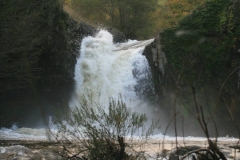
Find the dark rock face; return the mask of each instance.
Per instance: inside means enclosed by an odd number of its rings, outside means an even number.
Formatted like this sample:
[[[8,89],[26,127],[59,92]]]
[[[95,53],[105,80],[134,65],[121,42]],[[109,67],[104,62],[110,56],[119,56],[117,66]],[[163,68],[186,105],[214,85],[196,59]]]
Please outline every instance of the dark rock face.
[[[112,34],[113,36],[113,41],[114,43],[125,42],[126,40],[126,36],[121,32],[115,29],[107,27],[106,30]]]
[[[203,106],[203,112],[206,119],[213,119],[215,122],[209,122],[208,127],[211,135],[215,134],[213,123],[217,123],[218,133],[219,136],[232,135],[237,136],[236,128],[231,118],[235,116],[235,121],[239,121],[239,116],[240,111],[238,107],[240,103],[240,78],[239,64],[240,52],[239,48],[240,44],[239,34],[240,29],[239,16],[239,9],[240,3],[236,1],[227,5],[227,1],[222,0],[221,3],[210,2],[205,4],[210,6],[218,12],[218,8],[214,5],[218,5],[227,13],[222,15],[223,11],[209,16],[212,20],[216,20],[211,27],[205,26],[201,19],[205,20],[208,10],[204,11],[203,8],[208,9],[205,5],[201,6],[198,10],[185,18],[175,27],[166,29],[160,33],[161,41],[159,45],[166,54],[168,62],[164,69],[164,73],[160,64],[162,57],[158,54],[163,52],[156,51],[156,41],[145,48],[144,54],[147,58],[151,68],[156,92],[158,96],[158,104],[161,109],[165,111],[170,118],[174,117],[174,110],[178,115],[177,122],[178,126],[182,126],[182,117],[185,122],[191,122],[184,125],[185,133],[189,135],[194,135],[199,136],[202,132],[199,123],[195,123],[197,112],[196,106]],[[227,18],[223,25],[216,17],[221,16]],[[227,28],[230,20],[233,27]],[[212,38],[212,34],[216,34],[216,38]],[[200,42],[201,37],[206,41]],[[227,19],[231,16],[231,20]]]
[[[144,48],[143,54],[147,59],[152,72],[153,80],[155,88],[156,94],[163,96],[164,96],[165,92],[165,87],[168,86],[169,86],[171,79],[169,78],[169,74],[167,66],[167,59],[164,52],[163,53],[160,41],[160,37],[158,37],[154,39],[154,42],[153,42]]]
[[[2,23],[0,38],[0,46],[1,50],[0,59],[1,64],[0,69],[0,127],[9,127],[14,123],[22,127],[32,127],[41,126],[48,121],[48,116],[54,116],[56,112],[60,112],[68,109],[68,104],[74,88],[74,71],[77,57],[79,56],[80,45],[81,41],[84,37],[94,35],[97,31],[95,28],[83,22],[77,22],[70,18],[63,10],[58,1],[52,0],[42,2],[35,0],[25,0],[17,2],[12,0],[3,0],[2,7],[0,16]],[[108,31],[114,35],[114,42],[124,42],[125,36],[117,30],[107,28]],[[9,9],[9,5],[14,7]]]
[[[67,14],[63,12],[61,5],[57,1],[53,0],[41,2],[36,0],[26,0],[19,2],[8,0],[3,0],[1,12],[1,16],[2,24],[0,37],[1,39],[0,72],[0,127],[9,127],[14,123],[20,126],[30,127],[43,126],[43,121],[48,122],[48,116],[53,116],[57,112],[68,108],[68,104],[74,87],[74,71],[76,59],[79,55],[80,43],[83,37],[95,34],[96,29],[82,22],[78,23],[71,19]],[[14,6],[10,10],[9,6]]]

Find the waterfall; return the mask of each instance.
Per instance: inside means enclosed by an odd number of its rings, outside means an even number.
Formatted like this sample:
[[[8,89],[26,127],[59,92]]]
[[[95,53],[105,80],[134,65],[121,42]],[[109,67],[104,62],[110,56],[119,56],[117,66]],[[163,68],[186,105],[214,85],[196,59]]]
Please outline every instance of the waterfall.
[[[101,105],[107,107],[109,98],[118,98],[120,93],[124,100],[131,100],[131,104],[127,106],[132,108],[137,107],[137,111],[142,112],[147,111],[146,115],[153,116],[149,106],[144,105],[147,97],[143,94],[155,94],[151,80],[151,72],[146,58],[142,54],[145,46],[151,43],[153,39],[143,41],[129,40],[127,42],[115,44],[113,42],[113,36],[107,31],[102,30],[92,37],[90,36],[86,37],[82,40],[80,54],[75,67],[75,90],[70,103],[70,107],[79,107],[79,102],[84,95],[91,93],[93,100],[101,103]],[[45,129],[19,128],[15,125],[11,129],[5,128],[0,128],[0,139],[36,140],[46,140]]]
[[[100,30],[95,36],[88,36],[83,39],[81,44],[80,55],[77,61],[75,68],[75,92],[70,104],[71,108],[77,106],[82,97],[90,93],[94,101],[98,101],[104,106],[106,106],[110,97],[112,98],[116,98],[120,95],[125,99],[133,101],[140,103],[141,96],[147,91],[154,92],[153,86],[151,80],[151,75],[147,60],[142,54],[145,46],[151,43],[153,39],[143,41],[129,40],[124,43],[113,44],[113,36],[108,32],[104,30]]]

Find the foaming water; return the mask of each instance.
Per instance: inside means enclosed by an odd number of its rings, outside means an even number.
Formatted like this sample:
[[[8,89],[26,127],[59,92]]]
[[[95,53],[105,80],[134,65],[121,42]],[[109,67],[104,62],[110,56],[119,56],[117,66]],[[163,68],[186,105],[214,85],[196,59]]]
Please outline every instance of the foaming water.
[[[109,97],[116,98],[121,94],[123,98],[134,101],[133,105],[128,106],[132,108],[138,105],[138,110],[147,110],[149,113],[149,106],[143,105],[139,107],[139,103],[143,104],[145,100],[141,97],[147,89],[149,93],[154,93],[154,91],[150,80],[151,76],[148,64],[146,59],[142,54],[144,47],[153,41],[153,39],[144,41],[129,40],[129,41],[125,43],[113,44],[113,38],[111,34],[106,31],[101,31],[93,37],[87,37],[83,39],[80,52],[80,56],[77,61],[75,69],[75,78],[76,86],[73,97],[70,103],[71,107],[79,106],[79,101],[81,101],[81,97],[91,94],[91,98],[95,101],[101,103],[102,106],[107,106]],[[45,129],[19,128],[15,125],[11,128],[0,128],[0,140],[31,140],[35,141],[46,140],[49,138]],[[165,136],[159,133],[148,138],[151,151],[149,149],[146,153],[152,157],[157,156],[160,150],[159,146],[162,142],[170,151],[174,146],[176,137]],[[178,137],[178,141],[184,145],[188,143],[191,145],[198,145],[202,147],[206,147],[206,138],[202,137]],[[13,155],[23,155],[29,149],[23,146],[16,145],[18,146],[4,147],[0,147],[0,154],[13,154],[13,150],[18,152]],[[238,139],[231,137],[218,137],[218,142],[234,145],[238,143]],[[135,136],[136,141],[137,140],[142,137]],[[50,130],[54,132],[54,127]],[[154,144],[156,145],[154,149]]]
[[[75,93],[70,103],[71,107],[79,106],[79,101],[88,94],[90,94],[92,100],[99,103],[103,106],[107,106],[109,98],[117,98],[120,94],[127,101],[139,101],[139,97],[137,96],[136,87],[141,80],[139,79],[144,79],[145,75],[149,75],[150,73],[149,67],[146,58],[142,54],[144,47],[153,41],[153,39],[142,41],[130,40],[125,43],[113,44],[113,36],[107,31],[102,30],[93,37],[90,36],[83,39],[81,45],[80,56],[77,60],[75,68],[75,80],[76,84]],[[142,85],[151,89],[153,93],[153,89],[150,82],[150,81],[149,81],[148,85]],[[133,74],[134,71],[139,74]]]
[[[42,140],[49,140],[46,134],[46,133],[45,129],[41,129],[25,128],[19,128],[17,127],[5,128],[4,127],[0,129],[0,140]],[[156,141],[154,142],[158,142],[161,140],[171,141],[175,141],[176,137],[170,136],[164,136],[164,135],[160,133],[150,136],[149,135],[149,139]],[[188,141],[204,141],[208,140],[204,137],[195,137],[189,136],[187,137],[178,137],[179,142],[180,141],[183,140],[187,142]],[[225,142],[238,142],[239,139],[234,137],[230,137],[226,136],[227,137],[218,137],[218,141]],[[142,138],[137,136],[136,136],[135,139]],[[213,140],[215,139],[213,138],[212,138]]]
[[[25,128],[19,128],[14,125],[10,128],[4,128],[4,127],[0,129],[0,140],[48,140],[48,136],[46,135],[46,131],[45,129],[41,129]]]
[[[101,104],[101,106],[107,107],[108,105],[109,98],[119,98],[119,94],[131,108],[138,107],[137,110],[142,112],[149,111],[149,106],[145,105],[145,101],[141,96],[147,89],[154,94],[153,86],[151,83],[151,75],[147,60],[142,54],[145,46],[151,43],[153,39],[143,41],[129,40],[127,42],[115,44],[113,42],[113,37],[108,31],[101,30],[94,36],[88,36],[82,40],[80,54],[75,67],[75,89],[74,94],[69,104],[72,108],[81,106],[79,103],[82,97],[89,97],[86,95],[90,94],[93,101]],[[46,139],[46,131],[43,129],[21,128],[14,126],[11,128],[0,128],[0,139],[20,139],[37,140]]]

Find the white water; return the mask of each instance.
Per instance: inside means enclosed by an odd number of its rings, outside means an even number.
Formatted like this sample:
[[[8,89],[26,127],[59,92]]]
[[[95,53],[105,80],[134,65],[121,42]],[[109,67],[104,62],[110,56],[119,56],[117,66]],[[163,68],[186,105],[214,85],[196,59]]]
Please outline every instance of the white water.
[[[83,39],[79,58],[78,58],[75,70],[75,76],[76,86],[75,93],[70,103],[72,107],[78,106],[82,96],[90,92],[96,102],[98,98],[103,105],[107,105],[108,98],[111,97],[116,98],[120,94],[125,98],[133,100],[139,103],[143,103],[142,99],[139,98],[139,93],[135,92],[135,87],[139,85],[139,81],[149,80],[145,77],[149,76],[149,69],[146,58],[141,54],[145,46],[153,41],[152,39],[144,41],[129,40],[127,43],[113,44],[112,39],[113,39],[111,34],[105,31],[101,31],[94,37],[87,37]],[[44,129],[19,128],[15,126],[9,129],[5,128],[0,128],[0,139],[11,140],[48,140]],[[157,134],[149,138],[155,143],[162,142],[164,140],[174,143],[175,137],[164,136],[161,134]],[[200,137],[178,137],[179,140],[183,139],[187,142],[197,141],[197,143],[201,143],[206,140],[206,138]],[[226,137],[221,137],[219,141],[237,144],[238,139]],[[28,149],[21,146],[13,146],[15,150],[19,151],[21,153]],[[0,154],[3,154],[12,148],[9,147],[0,147]],[[140,84],[140,86],[151,88],[151,84]],[[145,89],[140,90],[141,94]],[[133,72],[137,73],[134,76]]]
[[[27,148],[27,146],[24,146],[24,141],[22,141],[22,145],[0,146],[0,159],[5,159],[11,155],[15,156],[11,159],[32,159],[32,157],[47,157],[41,159],[57,159],[58,154],[57,154],[47,147],[44,149],[39,149]],[[141,149],[146,157],[147,160],[151,160],[164,159],[164,157],[158,157],[162,152],[163,146],[167,152],[168,149],[174,151],[175,146],[175,137],[171,137],[167,136],[165,137],[161,134],[155,135],[148,138],[148,142],[146,146],[144,145]],[[18,128],[14,126],[10,129],[4,128],[0,129],[0,139],[9,140],[20,140],[35,141],[38,142],[48,140],[44,133],[46,132],[42,129]],[[228,159],[233,159],[234,154],[234,150],[229,148],[228,146],[232,146],[237,145],[238,139],[229,137],[219,137],[218,140],[218,144],[220,147],[221,151],[225,153]],[[178,137],[178,142],[183,146],[197,146],[205,148],[207,147],[207,139],[202,137]],[[139,137],[134,137],[135,142],[141,142],[141,138],[140,140]],[[240,155],[237,151],[236,159],[239,159]],[[136,145],[136,150],[139,149]],[[166,156],[165,159],[169,159]],[[164,146],[163,145],[164,142]]]
[[[91,97],[94,102],[97,102],[106,107],[108,103],[109,98],[116,98],[120,95],[127,101],[142,103],[137,95],[142,93],[136,93],[135,88],[138,84],[138,82],[146,76],[150,74],[148,63],[146,59],[142,54],[145,46],[153,41],[153,39],[142,41],[130,40],[125,43],[113,44],[113,38],[111,34],[106,31],[102,30],[93,37],[90,36],[83,39],[81,45],[80,56],[77,60],[77,63],[75,67],[75,80],[76,84],[75,93],[70,103],[71,107],[78,107],[82,97],[91,94]],[[153,93],[153,88],[149,82],[148,84],[142,85],[146,87],[151,88]],[[139,73],[134,75],[133,72]]]
[[[48,140],[48,138],[46,135],[46,131],[45,129],[41,129],[23,128],[18,128],[18,127],[14,125],[10,128],[4,128],[4,127],[0,129],[0,140]],[[164,135],[160,133],[160,134],[153,135],[149,137],[149,139],[156,140],[156,142],[158,142],[164,139],[167,141],[175,141],[175,137],[169,136],[164,136]],[[204,137],[195,137],[190,136],[186,137],[178,137],[178,140],[193,141],[204,141],[208,140]],[[230,137],[226,136],[227,137],[219,137],[218,140],[222,142],[237,142],[238,140],[238,139],[234,137]],[[138,137],[134,137],[137,139],[138,139]]]
[[[140,100],[139,95],[147,88],[153,91],[152,85],[149,83],[139,83],[139,81],[148,81],[149,75],[150,73],[148,63],[146,59],[142,54],[145,46],[151,43],[153,39],[143,41],[129,40],[127,42],[123,43],[114,44],[112,35],[106,31],[102,30],[93,37],[90,36],[83,39],[81,45],[80,55],[77,61],[75,69],[75,78],[76,86],[72,100],[70,102],[71,107],[79,106],[79,102],[84,95],[91,93],[94,101],[100,102],[103,106],[107,106],[109,98],[118,98],[119,94],[126,100],[131,100],[132,107],[138,104],[144,104],[144,101]],[[11,129],[5,128],[0,128],[0,139],[31,140],[42,140],[46,139],[46,133],[44,129],[18,128],[15,124]],[[135,92],[135,87],[140,84],[144,89]],[[134,76],[133,72],[137,73]],[[138,110],[140,110],[139,106]]]
[[[75,94],[71,102],[73,106],[78,104],[79,97],[90,91],[93,93],[96,98],[99,98],[97,93],[101,92],[101,101],[106,102],[109,97],[117,97],[121,93],[125,97],[136,100],[142,102],[138,97],[134,89],[140,79],[144,79],[147,74],[148,76],[148,69],[149,69],[146,58],[142,54],[143,50],[145,46],[153,41],[153,39],[142,41],[130,40],[125,43],[113,44],[113,38],[111,34],[106,31],[101,31],[94,37],[89,36],[83,39],[80,53],[82,55],[78,58],[75,71],[75,77],[76,85]],[[47,139],[45,129],[19,128],[15,125],[11,128],[0,128],[0,139],[39,140]],[[201,137],[187,137],[186,140],[192,140],[197,141],[206,140],[205,138]],[[235,142],[237,139],[227,137],[224,137],[219,139],[222,140],[230,141],[234,139]],[[160,139],[164,136],[160,133],[160,134],[153,136],[154,139]],[[138,74],[134,76],[132,72],[136,69]],[[169,140],[174,139],[174,137],[165,137]]]

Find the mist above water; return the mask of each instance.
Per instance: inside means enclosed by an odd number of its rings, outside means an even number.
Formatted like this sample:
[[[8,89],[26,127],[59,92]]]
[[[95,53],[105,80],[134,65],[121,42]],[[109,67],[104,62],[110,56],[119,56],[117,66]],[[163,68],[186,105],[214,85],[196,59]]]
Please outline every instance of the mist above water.
[[[72,99],[69,103],[72,108],[81,106],[79,104],[81,98],[90,94],[93,100],[100,103],[103,106],[107,107],[109,98],[118,98],[120,93],[125,101],[132,103],[127,103],[130,108],[134,109],[134,111],[139,111],[146,114],[150,119],[157,113],[157,118],[160,118],[164,119],[164,113],[159,114],[160,112],[155,112],[155,109],[160,109],[147,104],[147,96],[143,96],[146,92],[154,95],[154,91],[151,79],[151,72],[146,58],[142,54],[145,46],[151,43],[153,39],[143,41],[129,40],[127,42],[123,43],[114,44],[112,35],[106,31],[100,30],[94,37],[89,36],[83,39],[81,45],[80,55],[77,61],[75,69],[75,88]],[[46,139],[45,130],[41,129],[22,128],[12,127],[11,129],[3,128],[0,129],[0,139]],[[163,126],[161,132],[160,130],[157,136],[159,137],[163,137],[161,133],[164,133],[165,127]],[[167,125],[170,121],[160,121],[161,123]],[[198,130],[193,132],[199,132]],[[168,131],[167,135],[169,135]]]
[[[69,106],[73,107],[77,106],[78,107],[82,97],[87,97],[90,95],[91,99],[95,102],[101,103],[101,105],[107,107],[109,98],[118,98],[120,94],[126,102],[130,101],[136,105],[144,102],[140,98],[144,93],[145,90],[151,90],[152,94],[154,91],[153,86],[151,80],[151,75],[148,63],[146,59],[142,54],[145,46],[151,43],[153,39],[142,41],[130,40],[124,43],[114,44],[113,41],[113,36],[108,32],[104,30],[100,30],[95,36],[89,36],[83,39],[81,45],[80,55],[77,61],[75,68],[75,92]],[[137,90],[136,88],[142,88]],[[140,85],[141,87],[136,87]]]
[[[146,90],[154,96],[154,90],[151,78],[151,74],[147,59],[142,54],[145,46],[151,43],[153,39],[143,41],[129,40],[127,42],[115,44],[113,42],[113,36],[108,32],[104,30],[100,30],[94,37],[90,36],[86,37],[82,40],[80,54],[75,67],[75,89],[72,98],[69,103],[71,108],[80,107],[80,103],[83,97],[91,97],[92,101],[97,102],[107,109],[109,102],[109,98],[113,98],[118,99],[120,94],[124,102],[126,102],[127,106],[138,112],[144,113],[151,119],[153,109],[147,102]],[[4,128],[0,129],[0,138],[7,139],[11,139],[14,137],[17,139],[46,139],[45,130],[43,129],[20,128],[16,127],[10,129]],[[37,131],[41,129],[41,132]],[[35,134],[39,133],[39,135]]]

